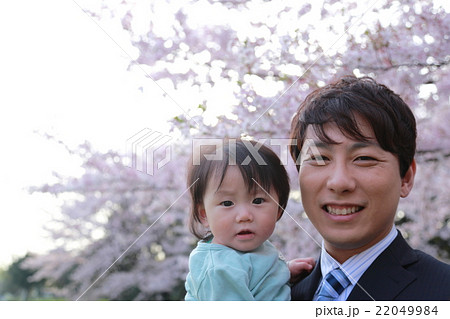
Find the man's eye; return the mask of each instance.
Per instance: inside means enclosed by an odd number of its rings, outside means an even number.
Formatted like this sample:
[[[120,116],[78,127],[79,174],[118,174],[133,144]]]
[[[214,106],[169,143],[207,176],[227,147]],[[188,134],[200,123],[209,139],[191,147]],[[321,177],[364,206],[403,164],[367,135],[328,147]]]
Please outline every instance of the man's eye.
[[[355,164],[364,167],[368,167],[372,166],[377,165],[379,161],[377,159],[370,156],[359,156],[354,160]]]
[[[233,205],[233,202],[228,200],[226,201],[224,201],[219,204],[222,206],[228,207]]]
[[[262,204],[264,201],[264,199],[262,198],[255,198],[252,203],[255,204]]]
[[[319,155],[311,155],[310,158],[310,160],[317,161],[324,161],[329,159],[325,156]]]
[[[312,164],[322,165],[326,164],[324,163],[330,160],[329,159],[328,157],[323,155],[317,154],[316,155],[310,154],[305,159],[305,161]]]
[[[368,156],[360,156],[356,158],[356,160],[369,161],[375,161],[376,159],[372,157]]]

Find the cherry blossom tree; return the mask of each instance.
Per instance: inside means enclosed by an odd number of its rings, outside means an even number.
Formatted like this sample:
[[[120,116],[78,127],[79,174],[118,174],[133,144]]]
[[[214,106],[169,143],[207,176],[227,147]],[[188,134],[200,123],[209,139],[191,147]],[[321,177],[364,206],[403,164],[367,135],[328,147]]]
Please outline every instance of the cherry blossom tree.
[[[446,261],[450,260],[449,235],[450,144],[450,110],[448,93],[450,89],[450,19],[444,1],[334,1],[269,1],[259,0],[237,1],[174,1],[111,1],[85,4],[86,11],[99,20],[106,16],[114,17],[129,34],[130,40],[140,53],[129,65],[130,72],[143,72],[163,90],[168,102],[180,101],[188,94],[193,104],[178,104],[183,111],[172,120],[172,135],[178,138],[171,146],[173,156],[170,162],[151,176],[128,167],[129,158],[120,150],[103,153],[93,150],[87,143],[72,152],[83,159],[85,173],[78,178],[60,176],[58,183],[33,189],[66,198],[57,225],[49,229],[59,244],[55,250],[28,261],[28,267],[36,268],[35,280],[45,279],[54,291],[72,299],[177,299],[183,297],[183,282],[187,272],[187,257],[196,240],[188,233],[187,220],[189,202],[184,168],[192,150],[192,139],[248,136],[259,140],[284,141],[289,137],[290,120],[299,104],[309,92],[345,74],[369,75],[401,95],[414,111],[418,122],[417,177],[413,193],[400,203],[396,223],[412,245]],[[290,160],[288,166],[293,191],[284,216],[278,223],[273,241],[287,258],[317,255],[321,239],[302,209],[296,170]],[[270,145],[283,159],[286,148],[275,144]]]

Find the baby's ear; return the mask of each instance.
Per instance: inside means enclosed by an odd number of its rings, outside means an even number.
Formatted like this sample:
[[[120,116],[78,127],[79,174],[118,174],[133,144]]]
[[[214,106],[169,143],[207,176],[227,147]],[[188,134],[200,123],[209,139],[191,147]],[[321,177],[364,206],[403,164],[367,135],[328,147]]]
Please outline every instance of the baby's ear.
[[[283,209],[280,207],[279,206],[277,217],[277,221],[280,219],[283,213]]]
[[[199,215],[200,220],[203,226],[205,227],[209,227],[209,224],[207,218],[206,212],[203,204],[199,204],[197,208]]]

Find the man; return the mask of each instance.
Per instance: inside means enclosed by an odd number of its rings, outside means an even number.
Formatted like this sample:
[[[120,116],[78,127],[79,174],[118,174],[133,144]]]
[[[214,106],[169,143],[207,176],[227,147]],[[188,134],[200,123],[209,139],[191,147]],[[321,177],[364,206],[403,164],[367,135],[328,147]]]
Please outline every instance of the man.
[[[450,266],[420,251],[411,248],[393,225],[400,197],[407,197],[413,186],[416,167],[414,159],[416,143],[416,125],[414,117],[410,109],[401,98],[389,89],[370,78],[357,78],[349,76],[311,93],[300,106],[292,121],[291,136],[296,142],[290,150],[298,169],[302,203],[309,218],[323,238],[321,256],[311,274],[291,288],[292,300],[450,300]]]

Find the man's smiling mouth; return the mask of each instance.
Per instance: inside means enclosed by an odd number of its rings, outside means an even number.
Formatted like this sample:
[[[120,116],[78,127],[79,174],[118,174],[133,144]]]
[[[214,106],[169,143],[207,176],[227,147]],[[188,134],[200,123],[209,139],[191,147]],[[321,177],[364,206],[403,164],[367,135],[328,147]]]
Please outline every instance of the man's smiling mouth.
[[[326,205],[322,207],[326,212],[332,215],[348,215],[356,213],[362,210],[365,207],[360,206],[338,207],[334,207],[330,205]]]

